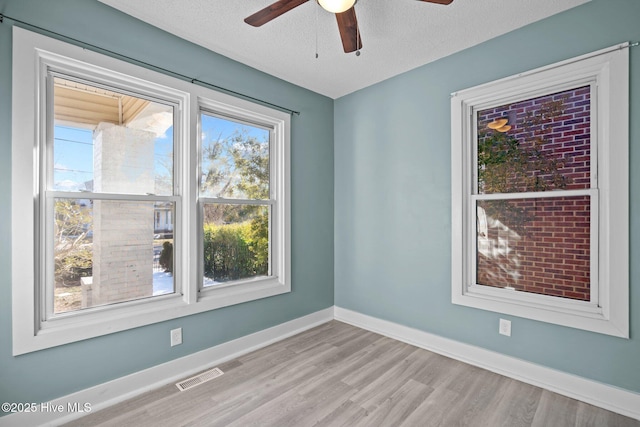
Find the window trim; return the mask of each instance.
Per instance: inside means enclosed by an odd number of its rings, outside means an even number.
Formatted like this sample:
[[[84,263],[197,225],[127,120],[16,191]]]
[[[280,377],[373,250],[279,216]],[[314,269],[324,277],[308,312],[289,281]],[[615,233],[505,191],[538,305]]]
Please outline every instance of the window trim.
[[[19,28],[13,27],[12,94],[12,242],[12,304],[13,354],[18,355],[176,318],[291,291],[290,220],[290,114],[228,95],[95,52]],[[181,293],[127,302],[59,318],[43,327],[39,318],[40,302],[44,296],[42,287],[36,285],[39,275],[45,272],[38,265],[41,249],[39,238],[43,225],[39,220],[40,201],[45,195],[39,170],[41,158],[40,145],[46,135],[46,98],[43,94],[47,63],[57,62],[56,70],[63,70],[68,65],[73,72],[103,73],[115,88],[139,87],[171,94],[182,101],[181,110],[177,112],[179,126],[175,126],[174,134],[177,141],[174,165],[174,182],[182,184],[175,188],[174,194],[183,198],[176,203],[174,233],[183,237],[175,240],[175,271],[176,289],[183,288]],[[278,151],[281,161],[277,168],[277,183],[281,196],[282,209],[278,218],[280,238],[282,242],[281,276],[274,282],[224,288],[220,291],[199,295],[198,285],[197,154],[197,114],[202,101],[216,103],[222,110],[241,111],[247,116],[272,121],[279,132]]]
[[[625,338],[629,337],[629,251],[628,182],[629,77],[628,42],[615,46],[485,84],[453,93],[451,99],[451,124],[452,144],[451,148],[452,216],[452,303]],[[475,172],[474,167],[475,111],[490,105],[501,105],[576,86],[592,83],[592,103],[592,136],[597,142],[598,209],[592,214],[598,223],[591,226],[599,231],[593,236],[598,244],[598,307],[594,308],[592,303],[489,287],[471,283],[473,261],[476,251],[473,247],[475,214],[473,189]],[[538,197],[545,197],[544,191]]]
[[[252,112],[211,99],[198,98],[198,135],[201,135],[200,126],[201,114],[208,114],[269,129],[270,134],[269,161],[270,172],[269,199],[252,201],[245,199],[232,199],[205,197],[198,196],[198,260],[203,259],[203,243],[202,228],[203,218],[201,218],[202,204],[209,203],[250,204],[270,207],[270,266],[271,274],[267,277],[242,279],[206,288],[202,286],[203,280],[203,263],[198,264],[198,279],[200,300],[211,300],[215,298],[227,301],[227,305],[244,302],[244,293],[251,292],[266,297],[278,293],[290,291],[290,248],[288,228],[289,204],[287,193],[290,172],[288,167],[289,161],[289,152],[284,122],[269,115]],[[197,192],[199,194],[201,150],[201,138],[198,138],[197,147],[198,170]]]

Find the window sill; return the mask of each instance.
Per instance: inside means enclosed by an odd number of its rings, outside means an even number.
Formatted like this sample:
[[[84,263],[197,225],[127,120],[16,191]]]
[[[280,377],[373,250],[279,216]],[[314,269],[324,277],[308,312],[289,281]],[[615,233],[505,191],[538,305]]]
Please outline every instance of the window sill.
[[[42,323],[42,326],[35,335],[30,330],[32,325],[22,325],[14,336],[13,355],[18,355],[126,330],[212,310],[218,308],[290,292],[290,285],[273,278],[252,283],[242,282],[222,288],[208,290],[203,293],[196,303],[189,304],[179,295],[163,297],[159,300],[148,300],[125,303],[120,307],[109,307],[103,310],[99,309],[84,313],[78,312]]]
[[[545,322],[624,338],[629,338],[628,328],[626,328],[623,316],[607,315],[601,307],[594,307],[591,303],[584,302],[544,301],[549,297],[534,295],[516,295],[515,291],[504,289],[478,290],[477,287],[486,288],[485,286],[470,286],[467,292],[454,292],[452,296],[452,303],[459,305]]]

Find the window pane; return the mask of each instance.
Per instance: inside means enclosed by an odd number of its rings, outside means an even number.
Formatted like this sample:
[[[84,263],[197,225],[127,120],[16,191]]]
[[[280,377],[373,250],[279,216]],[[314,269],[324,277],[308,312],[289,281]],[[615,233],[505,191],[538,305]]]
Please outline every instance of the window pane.
[[[270,132],[266,129],[237,122],[205,114],[201,114],[202,133],[201,150],[201,172],[200,195],[204,197],[216,197],[242,199],[269,199],[269,148]]]
[[[54,77],[54,93],[53,190],[64,191],[88,191],[110,193],[173,195],[173,107],[144,99],[61,78]]]
[[[588,301],[590,297],[590,196],[571,197],[478,201],[477,206],[477,284],[504,288],[509,287],[520,291]]]
[[[516,102],[477,112],[477,124],[478,194],[525,192],[564,189],[590,189],[591,146],[590,133],[590,86],[585,86],[574,89]]]
[[[154,219],[157,212],[174,212],[174,203],[140,202],[57,198],[54,204],[54,314],[160,295],[175,292],[173,274],[173,234],[164,230],[173,230],[173,223],[164,223],[162,230],[154,230]]]
[[[205,204],[203,210],[203,248],[204,286],[210,286],[227,281],[259,277],[269,275],[270,255],[270,206],[217,204]]]

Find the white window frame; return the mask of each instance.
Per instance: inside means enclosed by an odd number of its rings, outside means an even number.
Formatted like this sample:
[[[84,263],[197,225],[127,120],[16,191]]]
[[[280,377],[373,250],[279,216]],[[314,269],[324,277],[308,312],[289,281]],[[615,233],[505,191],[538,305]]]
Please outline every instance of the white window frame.
[[[202,213],[203,205],[211,203],[232,204],[247,204],[270,207],[269,242],[269,273],[267,277],[247,278],[207,287],[203,287],[203,266],[201,262],[198,267],[198,281],[201,300],[215,299],[225,301],[227,305],[244,302],[245,298],[244,294],[249,292],[264,297],[279,293],[283,289],[290,290],[288,261],[290,257],[289,245],[285,239],[288,235],[288,214],[289,210],[286,184],[289,180],[288,167],[281,167],[288,164],[288,151],[286,142],[285,123],[267,114],[261,114],[211,99],[201,97],[198,101],[198,124],[200,130],[200,118],[202,114],[208,114],[268,129],[270,134],[269,151],[269,199],[252,201],[244,199],[235,199],[198,197],[198,213]],[[198,221],[198,259],[203,260],[203,219],[200,214]],[[200,162],[201,141],[199,137],[197,146],[198,152],[198,161]],[[196,171],[201,170],[199,163]],[[198,185],[201,178],[198,173]]]
[[[629,337],[629,253],[628,181],[629,77],[628,42],[619,45],[489,83],[453,93],[451,98],[452,257],[452,303],[625,338]],[[580,301],[481,285],[476,282],[476,200],[509,198],[569,196],[587,194],[591,197],[591,256],[592,288],[590,301]],[[591,106],[592,188],[585,190],[549,192],[478,195],[476,187],[476,113],[480,110],[586,85],[591,85]]]
[[[207,88],[19,28],[13,27],[12,139],[12,308],[13,354],[18,355],[69,343],[283,293],[291,291],[290,238],[290,114],[211,90]],[[41,278],[46,273],[39,260],[45,255],[42,240],[45,203],[41,164],[47,137],[47,117],[46,75],[49,68],[92,81],[101,81],[114,87],[169,100],[177,107],[174,126],[175,147],[174,158],[174,195],[166,198],[176,202],[174,230],[175,294],[76,311],[47,322],[43,321],[42,310],[46,284]],[[274,130],[275,156],[273,162],[278,202],[277,216],[273,218],[278,250],[277,274],[257,286],[245,283],[222,288],[218,291],[200,292],[197,182],[198,178],[198,114],[202,103],[214,103],[220,111],[227,110],[262,123],[268,123]]]
[[[37,183],[39,198],[37,204],[38,232],[36,237],[38,250],[36,257],[38,268],[36,279],[38,288],[44,290],[36,316],[40,319],[40,328],[44,330],[59,327],[59,325],[77,322],[76,316],[86,318],[103,316],[102,312],[112,310],[113,306],[99,306],[57,314],[53,310],[54,302],[53,255],[52,250],[53,231],[49,222],[54,217],[54,203],[57,198],[77,200],[87,199],[109,201],[154,202],[173,202],[179,220],[183,206],[181,194],[182,185],[180,160],[183,156],[181,144],[175,143],[183,137],[182,129],[187,125],[183,112],[188,101],[188,94],[139,79],[118,76],[111,72],[57,55],[41,52],[38,56],[40,72],[39,78],[40,94],[39,102],[41,114],[37,121],[42,124],[42,131],[37,145],[38,159],[37,172],[40,179]],[[82,192],[53,190],[53,129],[51,117],[53,113],[53,76],[111,89],[124,93],[173,106],[174,111],[173,176],[173,194],[163,196],[135,194]],[[180,265],[175,265],[174,293],[161,296],[154,296],[152,300],[176,298],[181,295]],[[128,300],[116,304],[126,306],[152,302],[150,298],[143,300]],[[177,258],[183,250],[181,239],[176,239],[174,243]]]

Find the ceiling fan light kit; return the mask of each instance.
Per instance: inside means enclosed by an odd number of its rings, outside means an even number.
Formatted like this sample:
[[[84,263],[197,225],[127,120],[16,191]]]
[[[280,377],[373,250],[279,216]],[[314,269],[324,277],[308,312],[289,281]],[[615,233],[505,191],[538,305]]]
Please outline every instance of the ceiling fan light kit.
[[[321,7],[327,11],[333,13],[341,13],[346,11],[353,7],[358,0],[317,0]]]
[[[340,34],[344,52],[347,53],[354,52],[358,55],[362,45],[354,6],[358,0],[316,0],[319,5],[324,9],[335,14]],[[309,1],[310,0],[279,0],[244,19],[244,22],[252,26],[258,27]],[[424,2],[445,5],[451,4],[453,0],[418,0]]]

